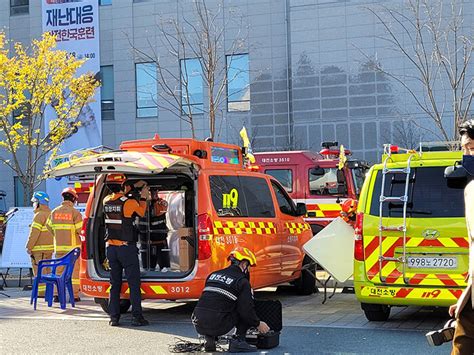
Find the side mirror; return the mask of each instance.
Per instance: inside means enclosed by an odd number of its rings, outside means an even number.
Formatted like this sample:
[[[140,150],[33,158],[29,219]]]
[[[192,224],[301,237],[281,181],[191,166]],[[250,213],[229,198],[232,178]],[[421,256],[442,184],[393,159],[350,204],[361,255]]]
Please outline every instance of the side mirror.
[[[447,185],[449,188],[460,189],[464,189],[469,181],[469,174],[463,166],[459,165],[449,166],[445,168],[444,175],[447,181]]]
[[[296,216],[302,216],[306,215],[307,211],[306,204],[304,203],[297,203],[296,208]]]
[[[325,171],[324,168],[319,167],[315,167],[315,168],[310,169],[310,174],[314,176],[323,176],[325,175]]]

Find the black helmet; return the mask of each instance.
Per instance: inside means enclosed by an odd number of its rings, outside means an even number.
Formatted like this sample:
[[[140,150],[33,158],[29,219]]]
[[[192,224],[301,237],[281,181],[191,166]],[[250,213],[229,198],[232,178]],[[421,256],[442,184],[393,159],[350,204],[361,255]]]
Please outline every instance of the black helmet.
[[[462,136],[466,134],[470,137],[468,138],[474,139],[474,120],[467,120],[460,124],[458,131],[459,131],[460,136]]]

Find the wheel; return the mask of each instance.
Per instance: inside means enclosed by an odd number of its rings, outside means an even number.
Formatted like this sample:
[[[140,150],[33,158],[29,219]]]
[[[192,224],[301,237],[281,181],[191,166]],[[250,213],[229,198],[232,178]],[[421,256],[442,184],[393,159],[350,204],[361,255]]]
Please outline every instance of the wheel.
[[[104,312],[108,314],[109,313],[108,304],[108,299],[102,298],[96,298],[94,299],[95,303],[99,304]],[[129,299],[121,299],[120,302],[120,312],[121,314],[125,314],[129,309],[131,305],[131,303]]]
[[[295,285],[297,289],[297,293],[300,295],[310,295],[316,292],[316,284],[314,274],[315,276],[315,266],[311,259],[307,256],[305,256],[302,266],[304,267],[309,264],[312,264],[306,269],[302,270],[300,278],[296,280]]]
[[[386,321],[389,319],[391,308],[387,305],[370,304],[362,303],[361,306],[365,314],[366,318],[370,321]]]

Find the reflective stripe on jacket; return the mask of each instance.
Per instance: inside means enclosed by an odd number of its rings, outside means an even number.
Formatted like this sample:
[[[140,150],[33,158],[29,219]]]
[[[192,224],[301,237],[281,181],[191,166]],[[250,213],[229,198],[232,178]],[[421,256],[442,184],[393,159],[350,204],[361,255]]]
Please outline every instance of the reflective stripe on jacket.
[[[112,193],[103,199],[106,228],[105,239],[118,241],[137,242],[138,240],[138,232],[133,225],[133,218],[137,217],[144,217],[146,210],[146,201],[142,200],[138,203],[135,199],[126,197],[121,193]]]
[[[54,248],[53,236],[51,232],[47,229],[46,224],[51,212],[50,208],[46,205],[39,205],[39,207],[35,209],[34,213],[35,212],[33,220],[30,226],[30,231],[26,247],[28,251],[36,253],[45,252],[52,252]]]
[[[79,234],[82,227],[82,216],[80,212],[74,208],[72,201],[63,201],[62,204],[53,210],[48,220],[47,227],[54,237],[54,252],[56,253],[63,254],[68,252],[74,248],[80,246],[80,241]]]

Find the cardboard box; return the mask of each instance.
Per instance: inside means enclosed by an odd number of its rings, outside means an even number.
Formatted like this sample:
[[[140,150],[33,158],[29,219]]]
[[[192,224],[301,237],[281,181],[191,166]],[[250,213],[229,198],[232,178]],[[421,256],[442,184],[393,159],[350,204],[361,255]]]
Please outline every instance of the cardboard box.
[[[192,245],[189,238],[192,236],[182,236],[179,240],[179,263],[180,271],[185,272],[190,270],[193,266],[195,259],[195,250],[193,246],[195,240],[192,240]]]
[[[185,227],[183,228],[178,228],[178,232],[177,234],[179,238],[183,237],[194,236],[194,228],[191,228]]]

